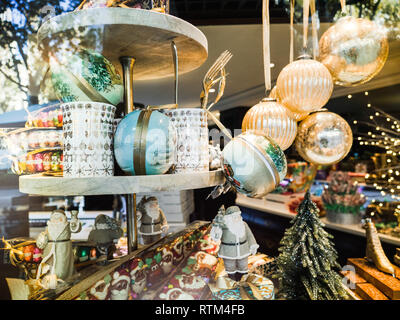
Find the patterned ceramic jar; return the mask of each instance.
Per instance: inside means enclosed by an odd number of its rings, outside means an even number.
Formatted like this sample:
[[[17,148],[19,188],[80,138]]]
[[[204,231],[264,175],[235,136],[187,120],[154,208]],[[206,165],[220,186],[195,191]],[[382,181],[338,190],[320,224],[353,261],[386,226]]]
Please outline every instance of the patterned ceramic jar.
[[[114,173],[113,144],[113,126],[114,116],[116,108],[112,105],[102,103],[90,102],[71,102],[62,104],[63,117],[64,121],[63,125],[64,145],[64,177],[112,176]]]
[[[209,152],[208,147],[209,143],[207,117],[206,111],[202,109],[192,108],[180,108],[166,111],[165,114],[170,117],[177,130],[177,141],[176,164],[176,173],[188,172],[209,171]]]

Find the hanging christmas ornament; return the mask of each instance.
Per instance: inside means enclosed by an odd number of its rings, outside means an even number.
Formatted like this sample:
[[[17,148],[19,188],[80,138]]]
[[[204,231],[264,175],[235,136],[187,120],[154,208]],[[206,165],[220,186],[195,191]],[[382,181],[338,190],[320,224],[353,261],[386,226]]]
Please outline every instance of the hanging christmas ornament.
[[[242,131],[245,132],[249,130],[259,130],[261,131],[277,143],[282,150],[285,150],[291,146],[297,134],[297,123],[291,116],[291,112],[274,99],[270,98],[264,98],[261,102],[249,109],[244,118],[242,124]]]
[[[348,16],[339,20],[323,34],[319,42],[320,50],[318,60],[324,64],[330,71],[334,80],[335,84],[343,86],[356,86],[364,83],[372,79],[375,75],[379,73],[386,61],[389,49],[388,42],[385,30],[374,22],[367,19]]]
[[[321,63],[306,55],[301,56],[295,61],[286,66],[280,73],[277,80],[277,93],[283,105],[293,112],[302,113],[309,113],[321,109],[328,101],[331,96],[333,89],[333,83],[331,75],[327,68]]]
[[[224,165],[224,170],[226,178],[237,191],[251,197],[259,198],[264,196],[275,189],[284,178],[286,176],[287,168],[286,158],[279,146],[263,133],[254,131],[248,131],[232,139],[225,147],[223,151]]]
[[[245,132],[248,130],[259,130],[276,142],[282,150],[286,150],[294,141],[297,131],[296,121],[292,117],[291,112],[274,99],[269,98],[265,98],[260,102],[251,108],[246,114],[242,123],[242,131]],[[271,88],[270,54],[269,37],[269,14],[268,9],[270,1],[266,0],[263,3],[263,47],[264,57],[265,87],[268,92]]]
[[[114,150],[116,161],[124,172],[134,175],[154,175],[166,173],[174,163],[175,159],[176,129],[169,117],[158,111],[149,109],[145,110],[138,109],[129,113],[120,122],[115,133],[114,142]]]
[[[272,191],[276,188],[286,175],[287,165],[285,156],[282,150],[274,141],[261,131],[249,130],[233,138],[222,124],[218,120],[216,123],[221,130],[228,133],[227,135],[230,140],[223,150],[223,163],[224,173],[227,181],[222,185],[216,187],[210,194],[214,199],[234,187],[240,193],[244,194],[249,197],[260,198]],[[269,0],[263,0],[263,38],[265,82],[267,92],[271,89],[270,59],[269,40]]]
[[[334,164],[342,160],[347,155],[351,148],[353,140],[352,132],[350,127],[346,121],[341,117],[334,113],[322,110],[322,111],[314,113],[309,116],[299,124],[298,131],[295,143],[296,149],[303,159],[311,163],[322,165],[329,165]]]
[[[297,122],[302,120],[306,118],[309,114],[307,111],[307,113],[303,113],[293,112],[289,110],[289,109],[285,107],[288,113],[289,112],[291,116],[291,118],[292,118]],[[278,97],[276,86],[274,86],[269,95],[269,98],[275,99],[280,103],[281,103],[280,100],[279,95]]]

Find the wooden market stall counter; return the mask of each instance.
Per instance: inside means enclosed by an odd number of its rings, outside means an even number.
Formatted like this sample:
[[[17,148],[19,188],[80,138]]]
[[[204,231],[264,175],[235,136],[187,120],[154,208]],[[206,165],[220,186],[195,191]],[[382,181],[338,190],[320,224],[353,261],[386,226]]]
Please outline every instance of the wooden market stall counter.
[[[290,196],[294,199],[300,195],[298,194],[291,196],[274,194],[268,195],[266,199],[254,199],[238,194],[236,202],[239,206],[250,208],[259,211],[291,219],[296,215],[288,209],[287,202]],[[321,220],[327,228],[339,231],[358,236],[365,237],[365,230],[361,226],[361,224],[353,225],[344,225],[333,223],[328,221],[326,217],[322,217]],[[392,236],[383,234],[379,234],[381,241],[390,244],[397,246],[400,246],[400,239]]]

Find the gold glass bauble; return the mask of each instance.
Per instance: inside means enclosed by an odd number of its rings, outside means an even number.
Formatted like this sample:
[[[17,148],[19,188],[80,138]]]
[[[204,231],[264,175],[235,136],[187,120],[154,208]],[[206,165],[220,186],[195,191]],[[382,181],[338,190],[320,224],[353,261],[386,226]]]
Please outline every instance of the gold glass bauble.
[[[306,113],[301,113],[290,111],[290,110],[286,108],[290,113],[292,118],[297,122],[302,120],[306,118],[309,114],[308,112]],[[275,85],[271,91],[270,90],[269,98],[276,99],[280,104],[280,99],[277,93],[277,90]]]
[[[352,130],[347,122],[341,117],[334,113],[326,111],[320,111],[310,115],[299,124],[297,137],[295,143],[296,149],[302,158],[307,161],[319,165],[329,165],[337,163],[343,159],[347,155],[351,148],[353,140]]]
[[[375,22],[367,19],[348,16],[340,19],[323,34],[319,42],[320,50],[318,60],[324,64],[330,71],[334,80],[335,84],[343,86],[354,86],[362,84],[373,78],[382,68],[387,58],[389,49],[386,32],[383,27],[378,26]]]
[[[333,82],[332,77],[328,69],[321,63],[308,56],[301,56],[295,61],[283,68],[278,77],[276,86],[278,95],[281,103],[293,112],[300,113],[309,113],[321,109],[328,101],[332,94],[333,88]]]
[[[252,130],[261,131],[277,143],[282,150],[285,150],[291,146],[297,134],[297,123],[291,116],[290,111],[274,99],[270,98],[264,98],[261,102],[249,109],[245,115],[242,124],[242,131]]]

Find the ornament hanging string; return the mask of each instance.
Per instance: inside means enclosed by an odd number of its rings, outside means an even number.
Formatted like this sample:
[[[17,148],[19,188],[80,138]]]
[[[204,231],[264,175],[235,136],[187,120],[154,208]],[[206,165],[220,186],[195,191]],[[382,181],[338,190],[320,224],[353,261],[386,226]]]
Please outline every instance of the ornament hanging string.
[[[310,0],[304,0],[303,5],[303,48],[306,49],[307,47],[308,26],[309,15],[310,5]]]
[[[316,7],[315,0],[310,0],[311,21],[312,23],[312,39],[313,53],[313,57],[315,60],[318,55],[318,39],[317,28],[317,24]]]
[[[270,56],[270,29],[269,6],[269,0],[263,0],[263,14],[262,12],[263,20],[263,45],[264,65],[264,69],[265,83],[266,93],[271,90],[271,79]]]
[[[341,5],[341,9],[342,13],[346,13],[346,0],[340,0]]]
[[[295,0],[290,0],[290,63],[292,63],[294,58],[294,25],[293,27],[294,14]]]

